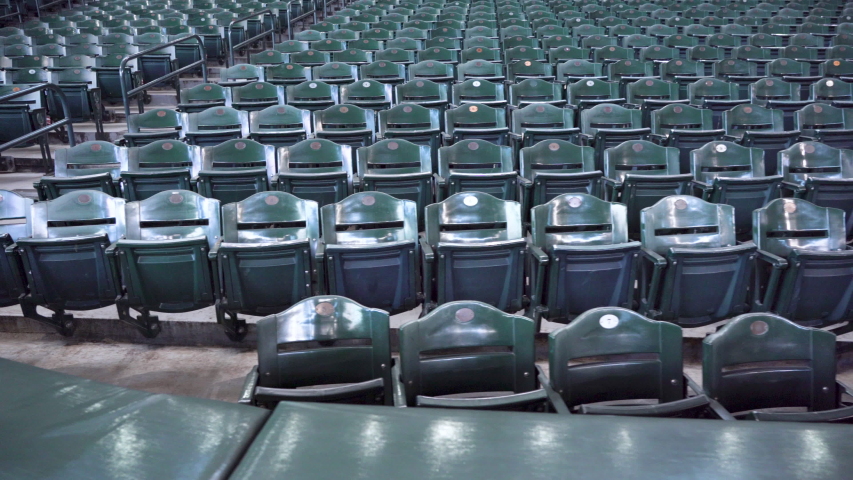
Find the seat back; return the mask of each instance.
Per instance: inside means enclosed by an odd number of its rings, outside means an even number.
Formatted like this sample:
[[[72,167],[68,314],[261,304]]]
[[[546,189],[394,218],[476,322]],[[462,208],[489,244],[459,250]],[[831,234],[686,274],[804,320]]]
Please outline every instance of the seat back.
[[[466,192],[455,194],[441,202],[427,206],[426,214],[426,238],[430,245],[436,246],[441,243],[456,244],[487,244],[491,242],[509,241],[523,238],[521,219],[520,205],[516,202],[501,200],[483,192]]]
[[[381,192],[359,192],[339,202],[322,207],[323,240],[326,245],[359,245],[364,246],[395,242],[417,242],[418,234],[417,219],[418,215],[414,202],[398,199]]]
[[[728,134],[741,134],[750,131],[760,131],[779,132],[784,131],[783,118],[783,112],[780,110],[771,110],[758,105],[750,104],[738,105],[730,110],[723,113],[723,126]]]
[[[320,230],[319,213],[316,202],[301,199],[284,192],[260,192],[240,202],[227,204],[222,207],[223,244],[280,244],[280,242],[302,242],[310,244],[312,250],[316,248]]]
[[[753,147],[744,147],[729,141],[715,141],[691,152],[691,171],[695,180],[709,184],[713,183],[715,178],[750,178],[764,176],[764,155],[761,149]]]
[[[574,127],[574,112],[570,109],[562,108],[547,104],[530,104],[525,107],[513,110],[512,113],[512,131],[517,134],[523,134],[530,129],[537,130],[551,130],[570,129]]]
[[[810,178],[823,178],[832,179],[853,178],[853,150],[839,149],[817,142],[800,142],[779,152],[778,167],[785,181],[803,188]]]
[[[278,149],[278,189],[289,192],[300,198],[315,200],[320,206],[339,201],[348,196],[352,188],[352,148],[348,145],[339,145],[327,139],[309,139]]]
[[[794,101],[799,100],[799,85],[786,82],[778,78],[764,78],[754,83],[750,87],[750,97],[753,104],[765,106],[770,101]]]
[[[591,195],[568,193],[557,196],[546,204],[534,207],[531,216],[531,232],[533,244],[549,252],[553,246],[564,245],[614,245],[628,242],[627,211],[624,205],[601,200]]]
[[[810,412],[836,408],[836,386],[835,335],[829,332],[799,326],[784,318],[773,314],[754,313],[739,316],[729,321],[723,328],[703,339],[703,388],[707,395],[718,401],[731,412],[780,407],[808,407]]]
[[[183,126],[182,119],[180,115],[177,111],[166,108],[156,108],[140,114],[132,114],[128,119],[128,133],[136,133],[175,132],[178,136]]]
[[[407,405],[415,406],[419,395],[438,396],[463,393],[506,392],[523,393],[536,389],[533,340],[535,332],[533,322],[528,318],[504,313],[484,303],[472,301],[458,301],[440,306],[422,318],[404,324],[399,329],[401,380],[406,386]]]
[[[76,177],[104,173],[108,173],[117,180],[119,173],[127,167],[127,153],[126,149],[104,141],[88,141],[70,148],[57,150],[55,162],[55,176],[60,177]]]
[[[194,192],[179,190],[161,192],[139,202],[131,202],[126,205],[127,239],[155,242],[178,239],[205,238],[210,247],[214,246],[221,236],[220,219],[220,202],[215,199],[206,198]]]
[[[241,111],[228,107],[211,107],[200,112],[185,114],[184,123],[187,127],[186,134],[191,144],[206,145],[216,145],[228,139],[244,137],[248,136],[248,112]],[[210,141],[204,138],[210,136]]]
[[[7,245],[12,243],[21,237],[30,236],[32,227],[31,212],[31,208],[33,204],[33,200],[22,196],[10,190],[0,190],[0,243]]]
[[[618,105],[610,104],[601,104],[582,111],[580,115],[580,126],[583,133],[590,135],[594,135],[601,129],[636,129],[642,127],[641,115],[641,111],[636,109],[629,109]]]
[[[284,104],[284,87],[265,82],[255,82],[240,86],[236,86],[232,88],[232,102],[235,107],[242,110],[255,111],[259,110],[267,106]]]
[[[641,210],[641,238],[644,247],[664,257],[669,253],[671,248],[718,248],[736,245],[734,215],[734,208],[728,205],[712,204],[698,198],[686,195],[673,195],[660,200],[654,206]]]
[[[391,377],[391,363],[388,314],[384,311],[364,307],[353,301],[340,296],[329,295],[309,298],[296,304],[284,312],[258,320],[258,354],[259,386],[275,388],[295,388],[307,386],[362,382],[378,378],[383,378],[386,401],[392,396]]]
[[[677,148],[660,146],[646,140],[629,140],[616,147],[605,149],[604,156],[605,176],[620,183],[624,182],[628,174],[649,176],[676,175],[680,173],[679,164],[679,152]]]
[[[268,144],[278,147],[290,145],[305,139],[311,131],[311,113],[307,110],[302,110],[289,105],[272,105],[259,111],[251,112],[249,120],[250,125],[249,129],[251,138],[260,143]]]
[[[238,84],[242,85],[248,83],[260,81],[264,81],[263,71],[262,67],[256,65],[246,64],[239,64],[226,68],[220,72],[220,84]]]
[[[820,207],[805,200],[793,198],[781,198],[770,202],[766,207],[753,211],[753,240],[759,249],[785,258],[795,250],[824,252],[845,250],[846,234],[843,210],[832,208]]]
[[[142,200],[162,191],[191,188],[191,178],[196,177],[201,169],[201,147],[191,146],[177,140],[168,139],[155,141],[140,147],[129,148],[127,154],[128,158],[126,170],[121,173],[124,197],[132,201]]]
[[[558,392],[569,407],[590,403],[631,399],[656,399],[663,403],[682,399],[685,391],[682,352],[682,331],[680,327],[668,322],[654,321],[628,309],[612,307],[591,309],[578,316],[568,325],[549,334],[549,379],[553,388]]]
[[[81,190],[62,196],[50,201],[33,203],[31,226],[31,239],[54,239],[105,235],[109,242],[114,242],[126,235],[125,201],[95,190]]]
[[[844,109],[836,107],[823,103],[811,103],[795,113],[794,124],[795,129],[800,130],[804,135],[815,136],[817,131],[830,130],[849,130],[853,129],[853,113],[848,109]]]
[[[689,135],[689,130],[711,130],[713,127],[712,112],[710,110],[697,108],[689,105],[673,104],[667,105],[660,109],[651,111],[651,117],[650,121],[652,133],[660,135],[670,135],[674,131],[679,131]]]

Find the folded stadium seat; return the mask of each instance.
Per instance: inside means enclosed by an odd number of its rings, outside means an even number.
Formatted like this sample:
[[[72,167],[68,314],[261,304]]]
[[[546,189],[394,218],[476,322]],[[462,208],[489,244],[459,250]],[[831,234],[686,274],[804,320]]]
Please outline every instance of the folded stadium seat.
[[[264,71],[262,67],[256,65],[246,64],[238,64],[220,71],[220,76],[219,85],[226,87],[234,87],[246,85],[250,83],[264,81]]]
[[[354,147],[369,146],[375,141],[376,129],[375,112],[352,105],[335,105],[323,110],[313,112],[313,128],[315,137],[328,139],[337,143]]]
[[[549,396],[556,396],[555,407],[559,413],[569,413],[655,417],[714,417],[709,411],[711,401],[691,378],[683,373],[682,342],[681,328],[668,322],[654,321],[628,309],[615,307],[605,307],[591,310],[580,315],[567,325],[549,334],[549,372],[548,379],[540,370],[540,380],[549,392]],[[646,399],[656,399],[657,403],[649,404]],[[687,396],[688,386],[694,395]]]
[[[761,293],[750,289],[756,257],[756,246],[750,242],[737,244],[735,234],[734,208],[729,205],[713,204],[689,195],[675,195],[664,198],[641,213],[641,223],[643,251],[640,287],[640,312],[651,318],[673,322],[685,327],[696,327],[720,321],[750,310],[750,301]]]
[[[381,192],[359,192],[337,203],[324,206],[322,210],[324,256],[321,260],[325,268],[328,290],[332,294],[345,296],[364,305],[383,309],[391,314],[415,308],[419,302],[418,261],[418,218],[415,201],[397,199]]]
[[[348,46],[358,54],[358,51],[366,52],[368,57],[372,60],[374,55],[379,51],[384,49],[384,42],[381,40],[365,38],[364,38],[348,42]]]
[[[454,65],[459,63],[459,50],[450,50],[446,48],[438,47],[427,47],[426,49],[418,51],[416,55],[419,61],[427,61],[425,60],[454,64]]]
[[[495,410],[549,411],[551,407],[545,392],[538,384],[535,373],[533,340],[535,333],[531,319],[506,313],[478,301],[457,301],[440,306],[425,316],[400,327],[400,362],[394,368],[395,406]],[[439,350],[448,352],[439,356],[432,353]]]
[[[506,66],[516,62],[527,60],[538,62],[546,62],[546,51],[538,47],[538,42],[535,38],[523,37],[514,37],[505,39],[503,55],[503,62]],[[506,44],[511,40],[516,41],[515,38],[527,40],[532,40],[532,44],[525,44],[511,47]]]
[[[688,86],[688,99],[690,104],[697,107],[707,109],[712,112],[713,128],[723,128],[723,113],[738,105],[749,104],[749,99],[740,99],[740,89],[736,83],[713,78],[706,78],[696,81]]]
[[[122,98],[120,82],[119,69],[120,64],[123,59],[133,53],[136,53],[135,48],[128,53],[116,53],[102,56],[96,58],[96,66],[91,68],[96,74],[97,84],[101,91],[101,97],[102,101],[112,104],[122,102]],[[137,87],[142,84],[142,75],[137,66],[137,60],[135,59],[126,64],[127,68],[124,73],[124,80],[129,90]],[[143,97],[139,95],[138,100],[140,106],[142,101]]]
[[[384,61],[402,64],[403,65],[409,66],[415,63],[415,59],[416,51],[412,50],[406,50],[399,48],[387,48],[376,52],[374,56],[374,61]]]
[[[750,103],[774,110],[779,110],[783,112],[783,126],[786,131],[793,130],[794,121],[793,117],[795,112],[813,102],[810,100],[800,100],[800,87],[796,84],[786,82],[778,78],[764,78],[759,80],[750,86]],[[829,81],[840,82],[839,80],[831,80]]]
[[[265,82],[255,82],[245,85],[231,88],[231,106],[236,109],[249,112],[258,111],[271,106],[284,104],[284,87]]]
[[[620,60],[631,60],[635,59],[635,53],[633,49],[611,45],[606,47],[596,48],[593,53],[592,58],[595,63],[600,63],[607,65],[614,63]]]
[[[557,45],[559,46],[550,47],[548,51],[548,62],[555,66],[567,61],[574,60],[580,60],[587,61],[588,56],[584,50],[578,47],[570,45]],[[571,40],[568,36],[566,42]],[[546,39],[547,43],[550,39]],[[554,41],[550,43],[558,43]]]
[[[506,69],[507,82],[517,83],[527,79],[539,79],[545,81],[555,81],[554,69],[552,65],[546,62],[542,62],[533,60],[521,60],[507,64]]]
[[[510,147],[496,145],[485,140],[476,139],[460,141],[451,146],[439,148],[436,181],[436,199],[440,201],[456,193],[466,191],[477,191],[487,193],[503,200],[515,200],[518,194],[517,189],[518,172],[514,169],[512,151]]]
[[[406,80],[406,69],[405,65],[394,63],[387,61],[376,61],[359,67],[359,77],[365,80],[372,80],[380,83],[392,85],[392,86],[404,83]]]
[[[177,63],[175,51],[175,46],[170,46],[144,55],[138,58],[138,65],[142,73],[143,78],[146,83],[150,83],[154,80],[170,73],[177,69]],[[169,42],[167,36],[159,33],[145,33],[134,37],[132,43],[138,46],[141,52]],[[180,89],[180,83],[176,78],[169,81],[179,92]],[[158,86],[165,86],[167,83],[159,83]]]
[[[326,38],[333,40],[338,40],[344,42],[348,42],[356,40],[359,38],[359,34],[354,31],[346,29],[336,29],[338,30],[333,30],[327,33]]]
[[[687,57],[685,57],[689,60],[698,62],[704,65],[704,74],[709,76],[713,74],[713,67],[716,62],[723,60],[726,56],[724,49],[716,47],[712,47],[701,45],[688,48]]]
[[[404,139],[415,144],[428,146],[432,159],[433,169],[437,168],[437,158],[438,150],[441,145],[441,117],[439,109],[422,107],[416,104],[399,104],[390,109],[380,111],[378,119],[378,137],[385,139]]]
[[[325,65],[331,61],[331,52],[325,52],[313,49],[309,49],[304,51],[294,52],[289,54],[289,61],[292,63],[308,67],[313,67]]]
[[[127,236],[108,248],[106,253],[114,263],[114,271],[121,275],[123,291],[116,301],[120,319],[136,327],[148,338],[157,336],[161,328],[157,316],[151,315],[151,311],[170,312],[188,312],[213,305],[215,301],[211,267],[207,255],[209,249],[214,247],[220,236],[219,201],[186,190],[173,190],[159,193],[145,200],[127,203],[126,208]],[[131,309],[141,314],[136,317],[131,316]]]
[[[456,79],[459,83],[470,79],[500,83],[507,79],[502,65],[485,60],[470,60],[457,66],[456,71]],[[423,64],[424,62],[411,66],[409,72],[411,78],[415,78],[413,70]],[[433,77],[429,79],[436,81]]]
[[[312,68],[312,78],[317,81],[321,81],[333,85],[337,85],[350,84],[358,79],[358,66],[339,62],[328,62]]]
[[[604,171],[603,155],[605,149],[619,145],[627,140],[643,140],[652,132],[649,128],[642,128],[641,114],[640,110],[625,108],[621,106],[612,104],[600,104],[580,112],[580,126],[582,134],[582,143],[595,147],[595,166],[596,170]]]
[[[527,314],[535,320],[537,332],[542,318],[559,323],[568,323],[576,316],[590,309],[605,306],[618,306],[634,308],[635,285],[639,271],[640,242],[628,240],[627,209],[623,204],[605,202],[591,195],[579,193],[567,193],[552,198],[549,202],[533,207],[531,214],[531,238],[529,247],[530,281],[530,305]]]
[[[678,59],[687,59],[687,53],[689,48],[699,45],[699,39],[695,37],[674,33],[670,30],[666,30],[658,29],[653,35],[661,38],[661,44],[664,46],[675,49],[678,53]],[[660,37],[661,33],[669,32],[670,34],[664,37]]]
[[[182,89],[179,96],[180,100],[177,106],[178,110],[185,113],[194,113],[203,111],[212,107],[222,106],[231,107],[231,89],[223,87],[219,85],[210,83],[203,83],[187,89]]]
[[[6,306],[19,305],[20,297],[26,293],[25,284],[19,280],[23,278],[24,273],[20,255],[15,254],[14,250],[6,250],[20,238],[31,236],[32,221],[31,216],[32,206],[34,201],[9,190],[0,190],[0,220],[2,224],[0,228],[0,270],[0,306]]]
[[[640,213],[642,209],[653,205],[666,196],[688,194],[688,185],[692,177],[689,173],[680,173],[678,148],[663,147],[644,140],[628,140],[615,147],[604,150],[604,177],[602,181],[603,200],[625,203],[628,209],[628,232],[631,238],[638,238],[641,231],[640,224]]]
[[[821,79],[811,85],[811,100],[819,102],[830,103],[834,106],[849,108],[853,107],[853,84],[842,80],[841,79]]]
[[[656,46],[643,47],[640,51],[638,59],[640,61],[652,61],[655,66],[654,75],[660,75],[660,66],[664,63],[678,58],[678,51],[675,49],[670,47],[655,45]]]
[[[286,99],[286,103],[291,106],[302,109],[312,111],[319,111],[333,106],[339,104],[339,89],[338,85],[331,85],[325,82],[312,80],[300,83],[296,85],[288,85],[285,91]]]
[[[642,126],[651,126],[651,112],[672,104],[680,104],[687,105],[688,99],[679,99],[679,88],[677,84],[655,78],[643,78],[628,84],[626,91],[627,95],[626,99],[627,101],[626,106],[633,108],[639,108],[642,112]]]
[[[32,217],[27,213],[31,235],[20,236],[15,244],[7,246],[8,251],[20,256],[23,268],[19,274],[16,268],[9,272],[18,276],[21,309],[25,316],[54,327],[65,336],[72,335],[77,325],[76,319],[65,310],[91,310],[114,304],[120,291],[118,277],[111,269],[105,252],[108,246],[125,235],[125,201],[94,190],[80,190],[50,201],[39,202],[32,207]],[[49,309],[53,315],[47,317],[37,312],[37,307]],[[11,234],[22,226],[5,232],[11,244]]]
[[[784,81],[797,84],[799,87],[798,97],[796,99],[803,100],[807,100],[811,98],[811,85],[822,78],[819,76],[814,76],[810,74],[811,66],[807,63],[784,58],[778,58],[765,65],[765,74],[772,77],[780,77]],[[760,80],[762,78],[757,78],[756,81]]]
[[[247,137],[249,133],[248,122],[248,112],[241,111],[228,107],[211,107],[200,112],[184,114],[185,135],[186,141],[192,145],[207,146],[214,146],[230,139]]]
[[[835,335],[829,332],[803,327],[780,316],[761,313],[751,313],[734,318],[719,330],[703,339],[703,378],[702,387],[707,396],[714,398],[726,411],[734,414],[734,418],[748,420],[769,421],[850,423],[853,416],[853,407],[842,401],[842,394],[851,395],[851,389],[836,379]],[[792,411],[791,407],[799,407],[808,411]],[[779,407],[788,407],[780,412]]]
[[[249,114],[249,138],[259,143],[271,145],[278,147],[292,145],[307,138],[311,133],[311,113],[307,110],[302,110],[290,105],[273,105],[258,111],[254,111]]]
[[[502,84],[479,79],[472,78],[461,82],[453,84],[451,88],[451,105],[461,106],[465,104],[474,103],[497,108],[501,108],[507,105],[505,86]]]
[[[426,212],[426,236],[422,238],[421,245],[424,255],[424,278],[425,310],[430,310],[436,305],[463,298],[486,302],[505,311],[518,311],[524,307],[523,288],[523,253],[526,248],[522,233],[520,205],[515,202],[500,200],[486,193],[478,192],[467,192],[454,195],[442,202],[428,206]]]
[[[594,168],[594,150],[590,147],[583,147],[561,140],[541,141],[533,146],[522,148],[519,152],[520,192],[525,221],[529,221],[530,208],[543,204],[564,193],[585,193],[596,196],[600,194],[601,171]]]
[[[566,101],[563,97],[563,89],[562,84],[558,83],[531,78],[516,83],[510,84],[508,90],[508,104],[520,108],[533,104],[550,104],[556,106],[561,107],[566,105]]]
[[[824,55],[820,55],[817,48],[808,47],[797,45],[788,45],[781,50],[780,57],[792,59],[808,63],[811,65],[811,69],[810,73],[813,75],[817,75],[819,71],[819,65],[828,58],[820,58]]]
[[[849,149],[853,148],[853,110],[846,108],[839,108],[823,103],[813,103],[796,112],[794,118],[794,129],[800,130],[802,134],[801,139],[819,142],[836,148]]]
[[[347,298],[331,295],[322,295],[303,300],[285,311],[258,321],[258,363],[247,376],[239,403],[270,407],[281,401],[297,401],[393,405],[392,361],[390,347],[388,314],[382,310],[365,307]]]
[[[123,135],[124,143],[130,147],[143,146],[158,140],[169,139],[183,139],[183,124],[181,115],[174,110],[166,108],[156,108],[143,113],[130,115],[127,120],[128,132]]]
[[[595,78],[581,79],[567,84],[566,91],[567,104],[575,107],[580,111],[585,110],[597,105],[606,104],[621,104],[625,102],[624,98],[619,96],[619,84],[616,82],[609,82]]]
[[[357,150],[357,168],[356,189],[362,191],[376,191],[386,193],[396,198],[415,202],[417,212],[423,212],[425,207],[434,202],[434,169],[429,146],[415,144],[403,139],[386,139],[367,147],[362,147]],[[422,214],[417,216],[419,221],[418,228],[423,229]]]
[[[818,206],[836,208],[845,212],[845,228],[847,237],[853,238],[853,189],[853,150],[838,149],[816,142],[801,142],[779,152],[779,172],[783,177],[783,196],[791,196],[806,200]]]
[[[567,108],[562,108],[547,104],[531,104],[523,108],[512,110],[512,130],[510,137],[515,152],[524,147],[529,147],[546,140],[564,140],[580,145],[580,129],[574,126],[574,111]]]
[[[278,173],[270,179],[276,190],[290,193],[300,198],[316,201],[320,207],[328,204],[338,202],[350,195],[353,191],[352,180],[352,158],[351,147],[347,145],[339,145],[327,139],[308,139],[290,146],[280,147],[278,151]]]
[[[450,145],[465,140],[478,139],[488,141],[500,145],[508,145],[509,130],[506,121],[506,111],[502,108],[494,108],[478,103],[467,103],[455,108],[444,111],[445,125],[444,130],[445,144]]]
[[[134,201],[143,200],[157,193],[167,190],[194,190],[194,180],[201,168],[201,147],[191,146],[174,139],[166,140],[157,140],[140,147],[135,147],[127,149],[127,162],[120,174],[120,180],[122,195],[127,201]]]
[[[556,71],[556,81],[569,85],[582,80],[607,80],[603,72],[603,65],[598,63],[593,63],[587,60],[568,60],[557,64]]]
[[[726,132],[725,140],[736,142],[744,146],[750,147],[755,146],[763,149],[765,153],[765,167],[767,175],[774,175],[778,172],[774,160],[778,152],[791,146],[799,140],[800,132],[796,130],[784,130],[783,111],[768,109],[757,105],[749,104],[737,106],[723,113],[723,122]]]
[[[650,138],[655,142],[666,147],[674,147],[679,149],[679,167],[682,172],[690,171],[690,152],[695,149],[700,148],[709,142],[721,139],[726,132],[721,129],[713,129],[713,123],[712,112],[707,109],[701,109],[688,105],[667,105],[660,109],[651,112],[650,122],[652,134]]]
[[[19,98],[13,101],[0,104],[0,119],[4,126],[3,130],[0,134],[0,141],[7,142],[15,140],[46,125],[47,115],[42,92],[36,92]],[[36,144],[40,145],[42,159],[46,172],[50,172],[53,168],[47,144],[47,135],[38,140],[18,145],[18,147],[24,147]],[[8,95],[33,86],[23,84],[21,85],[0,85],[0,96]]]
[[[607,79],[612,82],[613,81],[619,82],[620,89],[619,93],[620,97],[625,98],[627,85],[638,80],[654,76],[654,63],[649,61],[643,62],[637,61],[633,59],[625,59],[614,62],[607,65]]]
[[[660,75],[662,80],[673,82],[679,84],[679,96],[683,98],[688,98],[688,85],[707,77],[705,74],[704,65],[701,63],[689,60],[671,60],[661,64],[660,69]]]
[[[127,164],[127,153],[126,149],[107,142],[99,141],[89,141],[70,148],[60,149],[55,152],[55,171],[54,176],[44,176],[34,185],[38,193],[40,200],[51,200],[69,192],[80,190],[96,190],[101,191],[111,196],[121,196],[118,181],[120,171],[124,170]]]
[[[285,54],[290,54],[304,51],[309,50],[309,46],[307,42],[290,40],[273,45],[273,50]],[[308,31],[298,32],[301,34]],[[253,65],[258,63],[252,62]]]
[[[692,185],[695,195],[709,202],[731,205],[735,210],[735,232],[739,239],[751,238],[752,226],[752,211],[763,207],[780,196],[782,175],[765,176],[764,153],[758,148],[743,147],[732,142],[714,141],[691,152],[691,171],[694,178]]]
[[[264,145],[248,139],[232,139],[215,146],[205,146],[201,152],[201,167],[196,180],[197,191],[203,196],[219,200],[224,204],[241,201],[256,193],[269,190],[269,179],[275,175],[276,167],[276,156],[275,147],[271,145]]]
[[[414,80],[395,86],[395,94],[396,102],[402,104],[416,104],[427,108],[438,109],[441,113],[441,120],[443,121],[444,112],[447,108],[449,104],[449,92],[446,84],[438,83],[425,79]]]
[[[263,315],[284,310],[316,293],[318,289],[312,286],[312,278],[318,275],[318,241],[320,229],[319,214],[316,202],[299,199],[290,194],[282,192],[259,192],[240,202],[224,205],[222,209],[222,239],[211,249],[209,256],[214,274],[217,322],[223,326],[229,338],[236,341],[242,340],[247,332],[246,322],[238,314]],[[322,276],[318,276],[320,287],[322,291]]]

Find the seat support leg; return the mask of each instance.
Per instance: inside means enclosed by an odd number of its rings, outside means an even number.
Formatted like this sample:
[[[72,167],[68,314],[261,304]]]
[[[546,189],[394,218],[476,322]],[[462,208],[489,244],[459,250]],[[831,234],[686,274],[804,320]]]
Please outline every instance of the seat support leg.
[[[131,315],[131,310],[125,295],[116,302],[119,318],[123,321],[135,327],[147,338],[154,338],[160,333],[161,329],[158,317],[153,315],[146,309],[139,309],[140,315],[135,317]]]
[[[42,315],[37,312],[37,305],[29,302],[26,299],[22,298],[20,303],[24,316],[56,328],[61,335],[68,337],[72,336],[77,326],[77,322],[73,315],[67,314],[61,309],[54,310],[53,316],[47,317]]]
[[[221,304],[221,300],[217,300],[215,304],[215,309],[218,323],[223,326],[226,335],[233,341],[241,341],[245,338],[248,329],[245,320],[239,318],[236,312],[230,312],[225,310],[225,307]]]

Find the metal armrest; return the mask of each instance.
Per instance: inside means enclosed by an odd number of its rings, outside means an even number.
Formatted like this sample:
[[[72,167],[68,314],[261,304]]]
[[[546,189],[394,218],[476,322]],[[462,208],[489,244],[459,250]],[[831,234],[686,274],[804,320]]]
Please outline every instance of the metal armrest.
[[[316,269],[317,277],[317,295],[326,294],[325,273],[325,242],[319,241],[314,253],[314,265]]]
[[[788,267],[788,263],[786,259],[765,251],[758,249],[757,254],[756,269],[759,268],[759,260],[771,265],[772,269],[770,276],[767,281],[764,298],[760,300],[754,297],[753,301],[756,311],[767,311],[771,306],[772,302],[776,295],[776,291],[783,271]],[[760,276],[756,271],[754,291],[756,296],[761,291],[760,286]]]
[[[423,407],[442,408],[481,409],[494,409],[528,405],[548,401],[548,397],[546,391],[541,388],[528,392],[493,397],[477,398],[445,398],[441,397],[417,396],[417,406]]]
[[[853,406],[849,406],[831,410],[811,412],[791,412],[787,413],[754,411],[746,414],[741,418],[746,420],[767,421],[800,422],[815,423],[815,422],[828,423],[850,423],[853,418]]]
[[[384,389],[384,379],[380,377],[375,379],[347,385],[324,388],[312,388],[296,389],[259,387],[255,388],[255,401],[299,401],[330,402],[376,393],[381,393]]]
[[[435,260],[435,252],[424,236],[419,237],[419,242],[423,256],[423,263],[422,261],[423,273],[422,283],[424,298],[424,304],[427,308],[431,302],[432,296],[432,276]]]
[[[537,378],[541,388],[545,391],[551,405],[558,414],[563,414],[570,415],[571,411],[565,403],[561,396],[556,392],[555,392],[550,384],[550,382],[541,366],[542,365],[536,365],[537,372]]]
[[[617,180],[606,177],[601,177],[602,187],[602,195],[604,200],[613,202],[618,200],[619,195],[622,189],[622,183],[617,181]]]
[[[656,417],[669,417],[678,416],[682,413],[704,410],[710,406],[710,400],[705,394],[690,397],[670,402],[650,405],[580,405],[580,412],[584,414],[603,415],[637,416]]]
[[[707,201],[711,194],[713,190],[713,186],[707,183],[698,181],[693,179],[690,184],[693,195],[706,201]]]
[[[255,405],[254,398],[255,389],[257,385],[259,376],[257,364],[255,365],[247,375],[244,381],[240,396],[237,402],[238,404],[251,405]]]
[[[392,368],[392,377],[394,397],[394,406],[400,408],[407,408],[405,386],[400,378],[400,367],[398,362]]]
[[[208,254],[208,258],[212,261],[216,260],[218,255],[218,252],[223,242],[221,238],[213,246]]]
[[[642,258],[649,263],[643,263],[642,268],[645,269],[647,264],[651,264],[653,269],[651,278],[648,284],[642,281],[646,279],[645,274],[641,280],[640,289],[641,293],[640,304],[640,313],[647,315],[649,311],[653,309],[655,303],[662,278],[662,274],[668,263],[665,258],[646,248],[641,248]]]
[[[721,419],[731,421],[735,420],[735,417],[717,401],[711,397],[707,395],[704,391],[693,379],[686,375],[683,376],[689,388],[698,394],[703,395],[708,401],[708,405],[715,414]]]

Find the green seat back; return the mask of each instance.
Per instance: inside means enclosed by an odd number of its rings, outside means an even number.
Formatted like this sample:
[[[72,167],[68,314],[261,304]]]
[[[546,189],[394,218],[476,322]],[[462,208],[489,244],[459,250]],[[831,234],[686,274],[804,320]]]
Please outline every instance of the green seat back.
[[[265,67],[265,80],[271,83],[278,85],[285,84],[283,85],[299,84],[312,78],[310,67],[293,63],[283,63],[278,65]]]
[[[702,109],[687,105],[675,104],[667,105],[660,109],[651,111],[651,125],[652,133],[662,135],[667,135],[671,134],[673,130],[710,130],[713,128],[712,119],[712,112],[707,109]]]
[[[738,105],[730,110],[723,113],[723,124],[727,134],[740,134],[750,131],[761,131],[780,132],[784,131],[783,118],[783,113],[781,110],[769,109],[753,104],[748,104],[744,105]]]
[[[776,199],[764,208],[753,211],[754,241],[760,249],[786,258],[793,250],[812,251],[841,251],[845,249],[846,232],[844,222],[844,211],[833,208],[819,207],[805,200],[793,198]]]
[[[604,151],[604,158],[605,176],[619,183],[624,183],[628,175],[656,176],[675,175],[680,174],[679,159],[680,154],[677,148],[660,146],[646,140],[628,140],[615,147],[609,148]]]
[[[520,82],[509,85],[509,104],[519,107],[534,103],[549,103],[560,104],[564,103],[562,96],[562,85],[558,83],[533,78],[529,78]]]
[[[716,178],[751,178],[764,176],[764,155],[761,149],[753,147],[744,147],[730,141],[716,141],[708,143],[704,146],[691,152],[691,171],[696,181],[712,184]]]
[[[57,150],[55,161],[55,176],[60,177],[76,177],[104,173],[108,173],[116,180],[120,171],[126,168],[127,160],[126,149],[104,141],[89,141],[70,148]]]
[[[601,104],[581,111],[580,125],[581,131],[589,135],[594,135],[601,129],[634,129],[641,128],[642,124],[641,119],[642,111],[635,109],[629,109],[618,105],[608,104]]]
[[[214,199],[206,198],[196,193],[182,190],[160,192],[147,199],[137,202],[131,202],[126,205],[127,239],[133,241],[159,242],[178,239],[205,238],[210,248],[214,246],[221,236],[220,217],[220,202]]]
[[[232,244],[274,244],[279,245],[296,242],[310,244],[312,249],[316,247],[320,231],[319,214],[316,202],[301,199],[284,192],[260,192],[240,202],[227,204],[222,207],[223,245]]]
[[[652,206],[641,211],[641,238],[644,247],[662,256],[666,256],[672,248],[715,248],[728,247],[736,245],[735,233],[734,208],[728,205],[713,204],[692,196],[684,195],[674,195],[662,199]]]
[[[546,204],[533,207],[531,218],[531,238],[534,245],[549,251],[554,247],[562,245],[573,246],[615,245],[628,243],[627,209],[624,205],[601,200],[591,195],[579,193],[566,193],[556,197]]]
[[[394,84],[406,81],[406,66],[388,61],[375,61],[371,63],[360,67],[360,78],[386,83]]]

